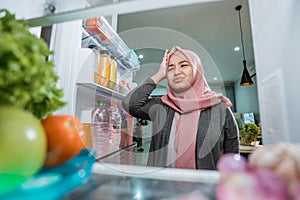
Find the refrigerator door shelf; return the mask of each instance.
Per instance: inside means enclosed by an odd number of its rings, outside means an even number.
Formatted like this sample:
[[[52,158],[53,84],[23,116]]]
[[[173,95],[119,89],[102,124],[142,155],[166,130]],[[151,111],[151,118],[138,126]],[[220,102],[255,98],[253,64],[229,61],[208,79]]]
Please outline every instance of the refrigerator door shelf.
[[[100,47],[102,49],[109,50],[110,54],[117,58],[117,59],[125,68],[133,70],[138,70],[140,65],[138,58],[134,51],[128,48],[128,47],[120,37],[113,29],[103,16],[97,18],[93,18],[87,19],[83,21],[83,27],[85,30],[83,35],[83,39],[88,41],[84,41],[85,47],[92,45]]]
[[[109,54],[115,57],[118,64],[119,69],[117,70],[122,71],[135,71],[139,70],[140,66],[140,63],[135,53],[130,50],[130,52],[124,53],[124,49],[121,44],[115,45],[106,45],[102,43],[102,42],[98,40],[91,34],[84,29],[82,29],[82,39],[81,48],[85,49],[86,48],[95,48],[103,50],[108,50]],[[126,44],[123,41],[124,45]]]
[[[80,70],[76,81],[78,86],[79,85],[84,86],[93,90],[96,91],[102,92],[106,94],[111,95],[119,99],[125,98],[124,97],[128,91],[122,86],[116,83],[109,81],[109,86],[111,86],[111,88],[106,87],[102,85],[94,83],[95,71],[98,61],[98,55],[92,50],[88,48],[80,48],[78,54],[78,59],[77,66]],[[97,75],[95,76],[99,76],[101,75]]]

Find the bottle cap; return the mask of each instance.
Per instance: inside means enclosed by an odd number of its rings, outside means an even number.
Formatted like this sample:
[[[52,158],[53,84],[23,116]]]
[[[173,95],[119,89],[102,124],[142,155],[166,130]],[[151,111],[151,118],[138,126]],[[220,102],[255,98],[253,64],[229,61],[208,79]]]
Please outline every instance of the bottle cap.
[[[110,53],[106,50],[100,50],[100,54],[108,54]]]
[[[117,104],[110,104],[110,108],[117,108]]]
[[[97,49],[99,48],[95,45],[89,45],[88,48],[93,49]]]
[[[105,105],[106,103],[106,101],[104,100],[98,100],[97,103],[99,105]]]

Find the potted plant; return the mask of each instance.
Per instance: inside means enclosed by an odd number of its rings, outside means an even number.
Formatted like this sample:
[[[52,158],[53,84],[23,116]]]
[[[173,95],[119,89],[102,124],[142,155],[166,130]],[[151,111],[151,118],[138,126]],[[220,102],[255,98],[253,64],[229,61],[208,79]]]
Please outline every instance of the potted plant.
[[[251,144],[257,141],[257,137],[260,131],[260,129],[256,124],[248,123],[250,124],[245,124],[245,128],[244,129],[240,131],[240,144],[246,146],[256,146]]]

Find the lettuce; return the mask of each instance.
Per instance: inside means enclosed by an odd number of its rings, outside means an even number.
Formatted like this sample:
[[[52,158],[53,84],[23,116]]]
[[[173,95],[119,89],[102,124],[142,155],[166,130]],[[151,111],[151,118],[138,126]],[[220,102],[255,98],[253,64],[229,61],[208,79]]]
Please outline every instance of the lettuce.
[[[47,44],[43,40],[38,38],[29,32],[28,27],[25,20],[17,20],[13,14],[3,8],[0,12],[0,96],[0,105],[12,105],[29,111],[34,114],[37,118],[42,119],[50,115],[59,108],[60,108],[67,104],[60,99],[63,97],[63,90],[57,88],[58,75],[54,71],[54,62],[46,59],[54,52],[49,51]]]

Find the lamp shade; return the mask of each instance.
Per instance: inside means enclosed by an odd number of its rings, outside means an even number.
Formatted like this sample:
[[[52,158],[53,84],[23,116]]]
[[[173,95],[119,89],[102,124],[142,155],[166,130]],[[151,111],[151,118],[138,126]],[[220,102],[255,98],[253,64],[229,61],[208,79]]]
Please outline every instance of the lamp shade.
[[[243,60],[243,63],[244,67],[242,76],[240,84],[240,86],[249,86],[253,84],[253,82],[246,67],[246,60]]]
[[[245,52],[243,38],[243,33],[242,29],[241,16],[240,11],[242,7],[242,5],[239,5],[234,8],[238,11],[239,15],[239,24],[241,37],[241,41],[243,53],[243,63],[244,69],[243,67],[243,72],[240,84],[240,86],[249,86],[253,84],[253,82],[250,75],[249,74],[249,73],[246,66]]]

